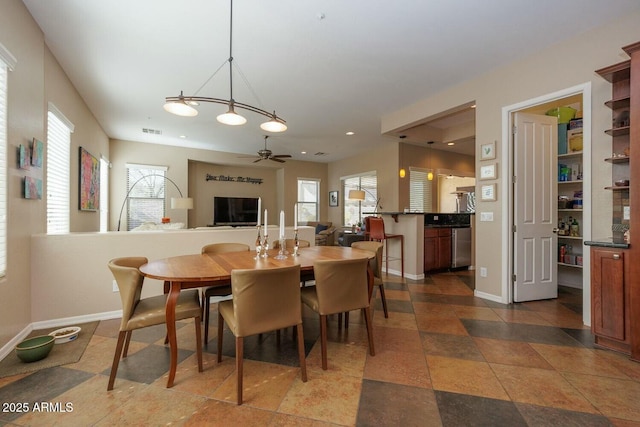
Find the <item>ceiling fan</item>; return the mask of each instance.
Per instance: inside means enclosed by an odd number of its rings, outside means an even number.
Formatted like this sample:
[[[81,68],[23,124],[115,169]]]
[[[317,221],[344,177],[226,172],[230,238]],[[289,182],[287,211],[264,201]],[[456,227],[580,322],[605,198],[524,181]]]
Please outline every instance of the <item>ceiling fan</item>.
[[[267,140],[269,136],[265,135],[264,138],[265,142],[264,145],[264,149],[257,151],[258,157],[253,163],[259,162],[263,160],[270,160],[281,163],[285,162],[282,158],[291,158],[291,155],[273,155],[271,150],[267,149]]]

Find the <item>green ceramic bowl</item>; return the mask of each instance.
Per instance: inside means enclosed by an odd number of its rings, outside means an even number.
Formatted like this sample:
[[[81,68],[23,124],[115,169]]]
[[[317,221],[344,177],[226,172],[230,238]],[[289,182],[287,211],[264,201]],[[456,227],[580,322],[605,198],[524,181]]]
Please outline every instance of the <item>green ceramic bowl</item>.
[[[16,346],[16,355],[24,362],[30,363],[46,358],[54,346],[55,341],[55,337],[47,335],[42,336],[37,336],[25,340]]]

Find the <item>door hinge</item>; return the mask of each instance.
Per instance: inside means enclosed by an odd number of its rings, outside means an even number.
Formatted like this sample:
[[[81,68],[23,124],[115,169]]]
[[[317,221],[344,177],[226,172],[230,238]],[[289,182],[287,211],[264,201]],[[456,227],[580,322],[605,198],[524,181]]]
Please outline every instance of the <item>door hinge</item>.
[[[515,282],[516,282],[516,276],[514,273],[512,276],[512,281]]]
[[[517,232],[517,227],[518,226],[514,225],[512,227],[512,232],[515,233]]]
[[[517,177],[514,175],[512,178],[512,183],[513,183],[515,184],[517,180]]]
[[[517,132],[517,127],[518,126],[514,125],[512,127],[512,133],[514,136]]]

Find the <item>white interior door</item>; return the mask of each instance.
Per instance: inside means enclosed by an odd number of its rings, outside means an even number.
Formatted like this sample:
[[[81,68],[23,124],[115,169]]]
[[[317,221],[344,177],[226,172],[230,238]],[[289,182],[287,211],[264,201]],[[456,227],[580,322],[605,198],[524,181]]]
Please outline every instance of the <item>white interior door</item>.
[[[514,115],[514,195],[514,230],[513,235],[514,261],[513,297],[515,302],[553,298],[557,298],[557,237],[554,230],[557,226],[557,118],[549,116],[518,113]]]

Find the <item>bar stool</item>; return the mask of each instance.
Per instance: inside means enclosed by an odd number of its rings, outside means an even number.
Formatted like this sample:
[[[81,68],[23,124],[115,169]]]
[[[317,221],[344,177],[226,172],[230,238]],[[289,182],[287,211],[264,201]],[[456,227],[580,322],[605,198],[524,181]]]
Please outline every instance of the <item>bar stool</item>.
[[[369,240],[378,241],[384,243],[384,250],[385,254],[383,258],[385,262],[387,275],[389,271],[389,265],[388,267],[389,260],[401,260],[401,274],[404,279],[404,235],[400,234],[388,234],[385,232],[383,219],[378,217],[368,217],[367,231],[369,236]],[[400,239],[400,258],[394,257],[389,257],[388,250],[388,242],[384,242],[390,239]]]

